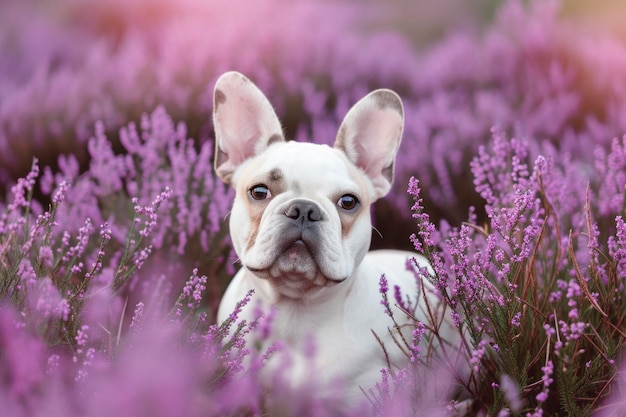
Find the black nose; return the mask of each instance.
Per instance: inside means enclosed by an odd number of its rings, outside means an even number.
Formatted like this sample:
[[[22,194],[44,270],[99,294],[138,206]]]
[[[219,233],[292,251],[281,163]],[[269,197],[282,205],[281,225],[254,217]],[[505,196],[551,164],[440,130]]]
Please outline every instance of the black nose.
[[[299,200],[294,202],[289,206],[285,212],[286,216],[294,220],[304,221],[315,222],[322,220],[323,218],[321,210],[318,205],[310,201],[305,201]]]

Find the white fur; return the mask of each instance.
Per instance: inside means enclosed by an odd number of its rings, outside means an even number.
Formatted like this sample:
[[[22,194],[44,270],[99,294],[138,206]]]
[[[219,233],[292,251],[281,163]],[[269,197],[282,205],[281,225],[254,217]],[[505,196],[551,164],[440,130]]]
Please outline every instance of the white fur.
[[[345,401],[351,403],[363,398],[361,388],[367,390],[379,380],[380,370],[388,366],[384,351],[373,334],[377,334],[386,348],[391,366],[397,368],[405,366],[409,359],[397,346],[393,339],[397,332],[380,302],[379,279],[384,273],[389,283],[390,303],[394,306],[393,292],[396,285],[418,305],[413,315],[428,326],[435,327],[451,341],[454,330],[445,317],[444,308],[429,282],[418,283],[413,272],[406,270],[406,260],[413,256],[421,266],[429,268],[425,258],[412,253],[395,251],[368,252],[371,234],[370,205],[388,192],[391,185],[395,155],[399,146],[403,124],[403,112],[400,97],[388,90],[378,90],[369,94],[351,109],[340,127],[335,147],[305,143],[284,142],[276,116],[267,99],[248,79],[237,73],[226,73],[216,83],[216,109],[214,116],[216,135],[216,173],[237,189],[230,220],[231,235],[235,249],[243,266],[233,279],[222,299],[218,314],[218,322],[225,320],[249,290],[255,289],[254,303],[260,303],[262,310],[275,312],[272,335],[261,348],[276,340],[283,341],[293,362],[288,378],[295,388],[315,380],[320,397],[332,397],[331,381],[343,382],[347,388]],[[410,341],[414,320],[394,305],[395,315],[406,338]],[[361,205],[356,211],[345,211],[337,203],[345,195],[357,196]],[[250,190],[260,183],[269,187],[269,198],[260,201],[251,197]],[[242,319],[254,319],[252,307],[244,310]],[[281,361],[279,353],[268,366],[269,372]],[[316,354],[310,359],[306,354],[309,344],[314,345]],[[297,215],[287,215],[295,205]]]

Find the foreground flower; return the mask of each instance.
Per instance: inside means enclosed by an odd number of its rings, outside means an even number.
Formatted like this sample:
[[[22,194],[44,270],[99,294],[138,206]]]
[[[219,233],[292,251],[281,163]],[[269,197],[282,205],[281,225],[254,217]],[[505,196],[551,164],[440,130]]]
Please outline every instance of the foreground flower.
[[[496,129],[491,147],[482,149],[472,163],[477,190],[485,200],[486,224],[478,225],[474,215],[461,227],[450,227],[444,224],[437,231],[422,210],[420,189],[414,180],[409,189],[416,202],[413,208],[420,232],[413,237],[417,249],[428,256],[435,271],[433,281],[453,310],[465,339],[465,353],[473,371],[469,377],[459,376],[459,382],[473,397],[475,407],[493,414],[514,408],[530,415],[550,415],[563,413],[586,415],[607,400],[612,389],[618,389],[616,361],[623,356],[626,333],[620,328],[626,319],[625,276],[616,270],[621,264],[622,218],[594,203],[605,190],[606,175],[614,175],[601,170],[581,184],[579,175],[569,175],[573,163],[539,144],[533,151],[528,142],[507,138]],[[621,147],[615,145],[607,158],[615,160],[622,152]],[[512,400],[511,384],[517,385],[522,397]],[[615,190],[625,190],[626,181],[622,178]],[[532,162],[532,153],[538,150],[545,151]],[[622,191],[610,196],[623,202]],[[604,245],[599,236],[609,236]]]

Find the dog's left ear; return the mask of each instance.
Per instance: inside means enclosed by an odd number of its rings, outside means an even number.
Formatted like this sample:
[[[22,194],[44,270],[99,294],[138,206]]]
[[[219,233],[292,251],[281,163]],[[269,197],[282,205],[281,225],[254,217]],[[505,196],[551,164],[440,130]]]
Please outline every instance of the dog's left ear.
[[[346,115],[339,129],[334,147],[344,152],[351,161],[365,172],[371,180],[376,193],[375,198],[381,198],[389,192],[393,179],[395,158],[401,141],[404,123],[404,112],[401,99],[395,92],[385,89],[381,89],[372,92],[355,104]]]

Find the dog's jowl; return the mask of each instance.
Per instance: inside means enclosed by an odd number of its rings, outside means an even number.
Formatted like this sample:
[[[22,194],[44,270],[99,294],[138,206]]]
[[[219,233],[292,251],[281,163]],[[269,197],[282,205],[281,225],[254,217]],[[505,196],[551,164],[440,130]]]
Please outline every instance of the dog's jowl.
[[[219,306],[218,321],[224,320],[251,288],[255,290],[252,304],[259,303],[261,310],[274,313],[271,335],[261,350],[279,339],[285,348],[272,356],[265,372],[270,374],[281,360],[281,355],[291,355],[286,377],[293,388],[314,384],[320,396],[330,397],[336,382],[345,384],[345,402],[352,403],[364,398],[361,389],[368,390],[379,380],[381,368],[406,366],[410,358],[393,342],[394,332],[403,331],[408,341],[416,319],[439,329],[440,333],[453,332],[437,295],[428,282],[421,283],[406,267],[408,258],[416,257],[418,264],[428,268],[426,261],[417,254],[397,251],[368,252],[372,230],[369,206],[389,192],[393,180],[394,162],[401,140],[404,121],[403,105],[397,94],[389,90],[375,90],[350,108],[338,130],[334,146],[286,141],[279,121],[269,101],[252,82],[239,73],[229,72],[218,78],[214,94],[214,123],[216,135],[215,168],[218,176],[237,191],[229,221],[233,244],[242,266],[230,284]],[[414,311],[407,313],[391,303],[399,328],[395,327],[380,301],[379,281],[384,273],[390,289],[397,287],[413,301]],[[253,319],[255,307],[250,306],[243,313],[245,319]],[[309,356],[311,344],[315,353]]]

